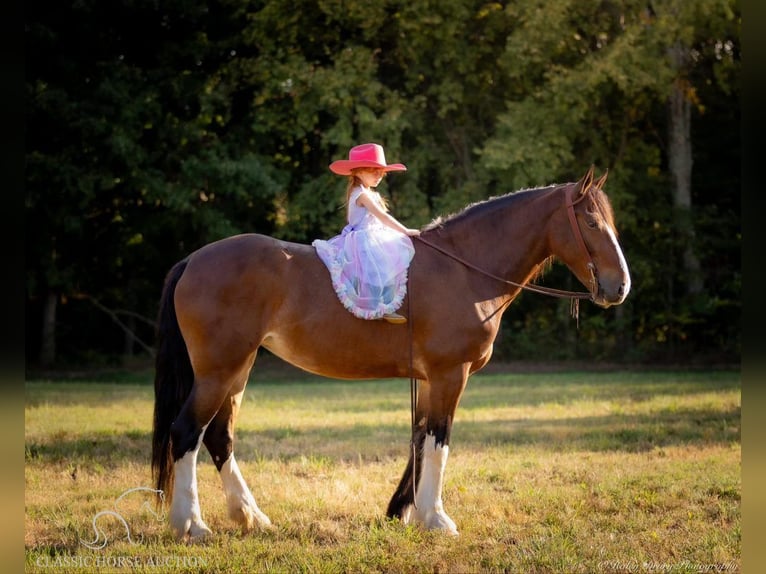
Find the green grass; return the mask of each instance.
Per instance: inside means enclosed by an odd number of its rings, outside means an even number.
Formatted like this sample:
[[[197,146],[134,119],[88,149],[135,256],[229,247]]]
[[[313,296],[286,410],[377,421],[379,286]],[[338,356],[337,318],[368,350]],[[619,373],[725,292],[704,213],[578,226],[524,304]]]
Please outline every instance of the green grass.
[[[96,512],[113,507],[115,499],[128,488],[151,485],[149,461],[153,390],[148,381],[106,383],[29,381],[26,386],[25,464],[25,535],[27,571],[48,572],[137,571],[288,572],[656,572],[739,571],[741,551],[741,385],[738,371],[506,374],[473,376],[457,412],[445,482],[443,504],[462,534],[456,539],[384,519],[385,509],[406,464],[409,442],[409,392],[407,380],[346,382],[308,377],[256,376],[248,388],[237,429],[236,451],[239,464],[260,506],[276,526],[271,531],[242,534],[226,517],[219,480],[207,453],[201,454],[198,475],[203,516],[216,535],[208,544],[192,547],[173,542],[166,525],[143,504],[149,498],[138,492],[119,506],[138,543],[129,543],[119,522],[107,517],[98,522],[110,539],[104,550],[90,550],[79,542],[95,538],[91,522]]]

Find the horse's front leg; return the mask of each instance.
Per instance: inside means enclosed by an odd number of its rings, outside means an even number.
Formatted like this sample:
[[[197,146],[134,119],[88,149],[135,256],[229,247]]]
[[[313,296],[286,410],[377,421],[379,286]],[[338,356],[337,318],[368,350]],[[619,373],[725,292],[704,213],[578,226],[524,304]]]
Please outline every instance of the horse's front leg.
[[[401,482],[389,505],[388,516],[398,517],[405,523],[419,523],[430,529],[437,529],[453,535],[459,534],[456,525],[443,508],[442,495],[444,476],[449,450],[449,443],[454,414],[467,378],[467,371],[461,370],[459,374],[431,379],[421,384],[416,413],[416,425],[414,431],[415,452],[410,454],[410,460]]]
[[[449,534],[458,535],[457,528],[453,520],[448,516],[443,507],[442,498],[443,482],[449,450],[448,441],[450,421],[431,430],[425,434],[420,457],[422,466],[414,498],[416,504],[409,506],[409,516],[405,516],[405,523],[410,521],[423,524],[426,528],[442,530]],[[446,435],[447,438],[443,440],[438,437]]]

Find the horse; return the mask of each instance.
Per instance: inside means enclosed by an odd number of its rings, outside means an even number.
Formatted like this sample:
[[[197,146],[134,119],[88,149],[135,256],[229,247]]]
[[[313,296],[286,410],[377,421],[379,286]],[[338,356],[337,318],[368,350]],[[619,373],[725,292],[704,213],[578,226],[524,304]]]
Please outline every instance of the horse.
[[[579,181],[513,192],[469,205],[460,212],[428,224],[414,240],[416,251],[409,268],[408,293],[401,308],[410,318],[408,326],[357,318],[343,307],[333,290],[328,271],[311,246],[257,234],[240,234],[209,243],[175,264],[166,276],[159,305],[151,466],[157,489],[170,499],[169,524],[178,541],[197,542],[213,534],[202,518],[196,475],[198,452],[204,443],[220,474],[229,516],[244,532],[272,526],[269,517],[260,510],[239,469],[233,451],[235,425],[248,378],[260,347],[310,373],[336,379],[411,378],[419,390],[412,395],[413,420],[409,461],[388,506],[387,517],[456,535],[456,524],[443,509],[442,492],[454,415],[469,376],[488,364],[504,310],[555,259],[563,263],[588,290],[588,297],[603,309],[624,302],[632,284],[627,264],[618,242],[612,207],[603,188],[608,171],[596,180],[593,165]]]

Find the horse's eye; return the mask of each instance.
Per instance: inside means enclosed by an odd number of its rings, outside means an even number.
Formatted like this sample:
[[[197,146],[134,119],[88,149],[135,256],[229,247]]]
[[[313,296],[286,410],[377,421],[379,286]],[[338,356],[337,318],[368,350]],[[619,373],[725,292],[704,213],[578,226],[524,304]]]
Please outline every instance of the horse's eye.
[[[598,226],[596,219],[592,216],[588,216],[586,219],[586,223],[589,228],[594,229]]]

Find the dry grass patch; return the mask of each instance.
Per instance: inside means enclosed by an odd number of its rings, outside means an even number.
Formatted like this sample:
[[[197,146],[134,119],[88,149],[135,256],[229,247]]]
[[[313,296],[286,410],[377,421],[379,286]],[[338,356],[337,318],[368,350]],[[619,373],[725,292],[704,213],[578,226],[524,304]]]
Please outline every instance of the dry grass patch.
[[[741,396],[739,373],[572,373],[525,375],[478,375],[472,379],[456,416],[443,500],[462,535],[456,539],[384,519],[385,508],[407,462],[409,401],[406,381],[341,382],[314,378],[294,381],[253,380],[247,391],[236,442],[237,460],[260,506],[276,526],[270,531],[243,534],[227,519],[218,477],[207,453],[200,455],[199,482],[203,516],[216,535],[208,544],[191,547],[174,543],[162,522],[149,509],[145,492],[132,495],[119,504],[135,543],[126,540],[124,525],[107,516],[97,522],[109,539],[104,550],[89,550],[80,542],[94,539],[92,519],[131,487],[151,485],[149,463],[152,396],[151,384],[68,383],[28,382],[26,403],[25,536],[27,571],[46,572],[140,571],[283,572],[599,572],[637,571],[694,572],[702,568],[739,571],[741,547]]]

